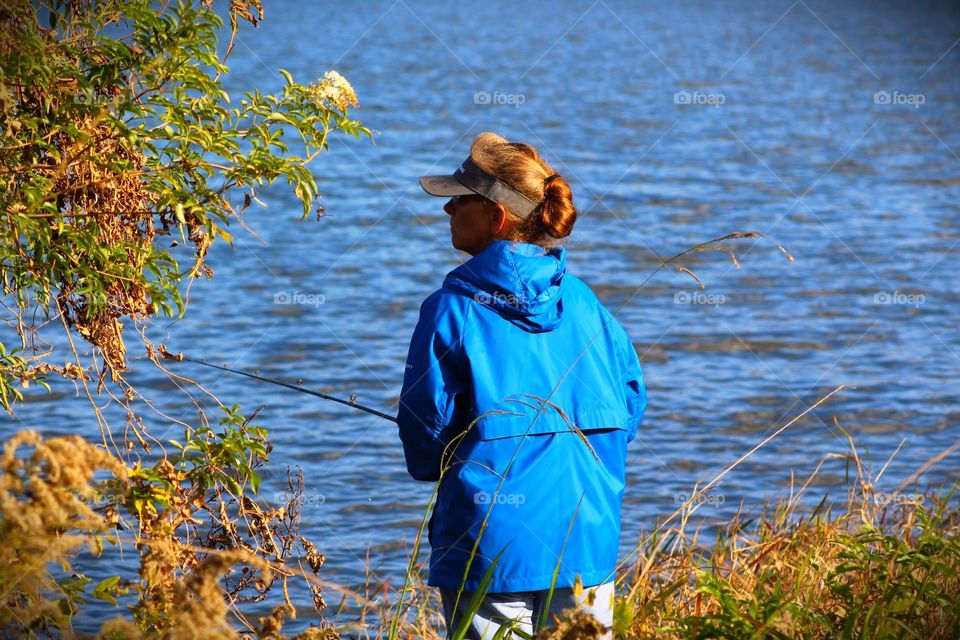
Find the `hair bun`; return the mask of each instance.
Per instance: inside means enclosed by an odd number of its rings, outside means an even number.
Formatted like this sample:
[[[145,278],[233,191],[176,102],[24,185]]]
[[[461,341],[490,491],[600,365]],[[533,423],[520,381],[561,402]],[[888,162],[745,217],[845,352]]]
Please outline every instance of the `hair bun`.
[[[576,220],[577,213],[572,201],[572,192],[564,179],[556,173],[545,180],[544,195],[540,208],[540,220],[544,229],[551,237],[559,239],[570,235]]]

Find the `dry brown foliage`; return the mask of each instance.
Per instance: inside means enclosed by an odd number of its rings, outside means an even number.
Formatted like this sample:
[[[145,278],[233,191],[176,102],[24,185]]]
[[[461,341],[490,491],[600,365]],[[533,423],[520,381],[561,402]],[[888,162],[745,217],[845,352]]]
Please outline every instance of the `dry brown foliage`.
[[[85,546],[97,553],[109,529],[110,509],[99,512],[90,507],[101,497],[102,484],[93,480],[98,472],[109,471],[118,483],[126,479],[126,467],[111,455],[76,436],[54,438],[44,441],[35,431],[24,431],[15,435],[5,443],[0,468],[0,574],[3,591],[0,601],[0,628],[23,626],[64,623],[67,617],[56,601],[48,599],[49,593],[57,591],[54,579],[46,566],[57,562],[66,571],[69,567],[69,560],[78,548]]]

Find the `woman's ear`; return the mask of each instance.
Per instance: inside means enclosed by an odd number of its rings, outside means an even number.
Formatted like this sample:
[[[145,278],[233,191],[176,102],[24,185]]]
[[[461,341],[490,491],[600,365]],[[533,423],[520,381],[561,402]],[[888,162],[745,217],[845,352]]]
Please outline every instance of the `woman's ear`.
[[[508,218],[506,209],[501,203],[494,203],[490,210],[491,214],[491,233],[496,236],[501,233],[507,226],[507,222]]]

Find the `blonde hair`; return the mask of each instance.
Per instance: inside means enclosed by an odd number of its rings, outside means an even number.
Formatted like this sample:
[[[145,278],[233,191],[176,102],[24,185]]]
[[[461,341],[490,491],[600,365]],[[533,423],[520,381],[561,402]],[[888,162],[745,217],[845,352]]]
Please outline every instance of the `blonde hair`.
[[[537,150],[529,144],[518,142],[510,142],[495,133],[485,132],[476,136],[471,145],[470,156],[477,165],[534,202],[540,203],[528,217],[522,218],[512,212],[508,213],[517,224],[511,239],[547,246],[553,244],[552,239],[564,238],[570,234],[576,220],[576,210],[572,201],[572,192],[563,177],[555,177],[545,184],[546,179],[556,173],[541,157]]]

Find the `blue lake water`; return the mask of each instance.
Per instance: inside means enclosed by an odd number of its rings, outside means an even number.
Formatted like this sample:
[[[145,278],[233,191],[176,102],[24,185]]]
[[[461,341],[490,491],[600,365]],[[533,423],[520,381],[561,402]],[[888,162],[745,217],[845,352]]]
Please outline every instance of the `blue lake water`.
[[[568,269],[585,279],[625,325],[641,357],[650,399],[646,420],[630,450],[623,518],[623,554],[698,481],[710,479],[773,431],[841,384],[849,386],[730,472],[699,512],[708,526],[786,494],[828,454],[847,451],[846,429],[876,474],[901,443],[877,490],[891,492],[926,460],[960,440],[960,348],[958,271],[960,258],[960,5],[943,3],[711,2],[420,2],[308,3],[273,0],[259,29],[242,28],[226,85],[234,100],[254,85],[268,91],[280,85],[280,66],[304,83],[335,67],[353,83],[363,106],[354,114],[376,132],[375,143],[336,140],[314,166],[327,216],[299,222],[299,205],[280,187],[264,195],[268,209],[252,209],[247,221],[259,240],[237,231],[237,247],[215,246],[209,258],[216,278],[192,284],[187,319],[151,333],[172,351],[293,381],[394,414],[408,345],[421,302],[466,255],[451,249],[442,201],[422,194],[416,176],[453,171],[476,133],[489,130],[533,144],[573,186],[580,213],[568,247]],[[260,413],[276,447],[261,490],[269,495],[284,490],[287,465],[300,465],[308,483],[302,530],[328,555],[322,577],[351,587],[362,580],[367,563],[382,577],[401,576],[432,486],[409,480],[394,424],[332,403],[236,377],[181,365],[224,401]],[[61,383],[53,396],[32,394],[17,418],[46,432],[99,435],[86,400]],[[132,362],[132,378],[165,414],[189,422],[197,417],[192,405],[143,360]],[[682,260],[706,285],[675,269],[664,270],[633,295],[661,259],[730,231],[761,231],[767,239],[723,245],[737,254],[738,267],[725,251],[703,251]],[[844,461],[828,460],[810,500],[843,495]],[[960,459],[956,453],[940,461],[911,491],[957,480]],[[179,438],[183,430],[148,412],[146,425],[157,438]],[[274,304],[277,294],[322,296],[323,304]],[[22,424],[5,416],[0,424],[7,434]]]

